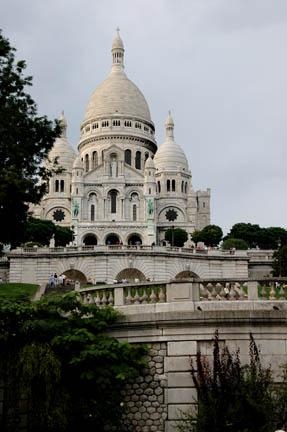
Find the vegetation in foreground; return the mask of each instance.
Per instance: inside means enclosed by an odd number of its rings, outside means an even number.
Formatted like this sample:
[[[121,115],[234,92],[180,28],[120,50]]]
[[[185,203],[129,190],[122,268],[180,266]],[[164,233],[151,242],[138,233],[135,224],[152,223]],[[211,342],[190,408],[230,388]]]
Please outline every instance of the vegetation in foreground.
[[[0,418],[0,430],[15,432],[19,430],[19,415],[25,405],[25,410],[28,415],[28,432],[75,432],[81,430],[88,431],[125,431],[122,421],[122,391],[126,383],[138,375],[145,365],[146,347],[133,345],[126,342],[121,342],[108,335],[108,330],[120,317],[113,308],[99,308],[95,305],[84,305],[73,292],[62,296],[50,295],[37,302],[32,302],[3,298],[0,303],[0,379],[4,387],[4,399],[3,414]]]
[[[270,366],[265,368],[261,365],[260,354],[252,335],[250,335],[249,364],[242,364],[240,359],[239,350],[231,353],[227,347],[222,345],[217,330],[214,337],[213,356],[212,362],[198,351],[195,362],[191,361],[191,372],[194,384],[198,394],[198,410],[187,413],[181,413],[178,428],[179,432],[274,432],[278,423],[283,423],[287,418],[287,388],[286,365],[283,369],[283,382],[277,385],[273,380]]]

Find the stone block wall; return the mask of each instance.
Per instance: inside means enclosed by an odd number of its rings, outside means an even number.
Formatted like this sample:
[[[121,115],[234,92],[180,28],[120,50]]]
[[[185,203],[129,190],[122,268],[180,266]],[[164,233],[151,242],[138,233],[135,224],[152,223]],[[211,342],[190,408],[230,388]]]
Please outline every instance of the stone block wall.
[[[165,422],[167,418],[167,405],[165,401],[165,391],[167,384],[167,377],[164,371],[164,360],[167,354],[167,343],[153,343],[148,345],[149,349],[149,353],[147,357],[148,365],[143,374],[136,379],[134,383],[128,385],[123,396],[123,403],[125,411],[124,417],[126,424],[130,431],[137,432],[165,432]]]

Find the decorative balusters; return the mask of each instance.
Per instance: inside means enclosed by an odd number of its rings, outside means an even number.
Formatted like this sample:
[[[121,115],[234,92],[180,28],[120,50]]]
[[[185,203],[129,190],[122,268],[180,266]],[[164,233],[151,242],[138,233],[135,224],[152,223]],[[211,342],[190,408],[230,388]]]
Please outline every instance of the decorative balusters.
[[[276,298],[276,296],[275,287],[273,283],[271,283],[270,289],[269,300],[275,300]]]
[[[166,293],[164,287],[165,286],[161,286],[159,289],[159,295],[158,293],[159,302],[162,303],[166,302]]]
[[[263,285],[261,289],[261,299],[263,300],[267,300],[267,290],[265,285]]]
[[[226,296],[229,292],[229,290],[227,287],[228,293],[225,291],[226,288],[224,284],[217,283],[217,285],[219,289],[219,295],[221,300],[225,300]]]
[[[100,293],[97,289],[94,293],[94,303],[97,304],[95,305],[99,307],[101,306],[101,302]]]
[[[124,305],[137,304],[162,303],[166,302],[166,295],[165,284],[160,286],[135,286],[125,287],[125,298]]]
[[[156,303],[157,299],[157,298],[154,288],[151,288],[150,301],[152,303]]]
[[[125,297],[125,304],[129,305],[130,304],[132,303],[131,288],[132,287],[127,287],[126,289],[127,295]]]
[[[284,288],[286,288],[286,286],[284,285],[280,285],[279,291],[278,295],[279,293],[279,299],[281,300],[285,300],[285,292]]]
[[[204,280],[200,279],[191,286],[192,290],[200,290],[194,297],[190,294],[190,301],[207,301],[211,302],[222,301],[242,301],[249,300],[253,301],[268,300],[272,301],[281,300],[286,300],[286,294],[287,284],[281,279],[279,282],[276,278],[268,279],[250,279],[238,281],[235,279],[231,280],[225,279]],[[125,286],[109,286],[96,288],[80,289],[79,294],[85,304],[95,304],[99,307],[110,306],[137,305],[146,304],[165,303],[167,298],[167,290],[171,289],[168,283],[160,283],[156,284],[150,283],[142,284],[128,284]]]
[[[108,305],[114,306],[112,305],[114,305],[114,301],[113,292],[111,289],[109,292],[108,301]]]
[[[200,286],[200,299],[203,300],[204,300],[208,298],[208,291],[206,287],[207,286],[203,286],[205,285],[201,283]]]
[[[135,293],[133,297],[133,304],[140,304],[140,297],[138,288],[136,286],[135,291]]]
[[[147,292],[144,288],[143,293],[143,295],[141,297],[141,303],[144,304],[148,303],[148,297]]]

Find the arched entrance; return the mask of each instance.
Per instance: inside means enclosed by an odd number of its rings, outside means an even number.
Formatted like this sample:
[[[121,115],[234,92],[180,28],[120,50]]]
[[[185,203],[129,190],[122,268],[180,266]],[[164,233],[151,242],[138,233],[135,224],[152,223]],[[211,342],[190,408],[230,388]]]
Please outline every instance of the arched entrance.
[[[128,244],[131,245],[140,245],[142,244],[142,240],[141,237],[137,234],[133,234],[128,237]]]
[[[106,245],[116,245],[120,244],[120,239],[118,235],[114,233],[109,234],[106,238]]]
[[[185,271],[183,271],[179,273],[175,276],[175,279],[184,279],[197,278],[198,280],[199,276],[191,271],[187,270]]]
[[[88,234],[84,237],[83,242],[83,244],[88,246],[89,245],[97,245],[97,237],[93,234]]]
[[[138,280],[139,281],[145,281],[147,280],[144,274],[139,270],[135,268],[127,268],[122,270],[121,270],[116,277],[117,280],[119,281],[134,282]]]
[[[75,269],[71,269],[62,273],[65,277],[65,284],[68,285],[74,285],[76,281],[79,281],[81,285],[87,283],[87,279],[85,275],[80,271]]]

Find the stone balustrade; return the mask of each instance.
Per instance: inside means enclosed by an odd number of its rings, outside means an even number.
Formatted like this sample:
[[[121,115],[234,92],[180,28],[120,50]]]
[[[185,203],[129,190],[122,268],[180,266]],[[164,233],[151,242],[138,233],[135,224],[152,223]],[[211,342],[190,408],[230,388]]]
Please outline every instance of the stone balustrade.
[[[197,302],[220,301],[246,301],[287,300],[287,278],[269,278],[267,279],[245,279],[241,280],[221,279],[194,279],[189,281],[175,280],[168,283],[164,282],[155,282],[127,284],[121,284],[84,287],[78,287],[77,290],[85,303],[94,303],[100,306],[123,306],[147,304],[180,302],[184,301]]]
[[[35,246],[31,247],[25,247],[13,249],[10,253],[15,254],[38,253],[57,253],[92,252],[90,251],[99,252],[103,252],[130,251],[134,252],[139,251],[156,252],[160,252],[164,251],[174,253],[194,254],[198,255],[225,256],[230,255],[229,251],[214,248],[208,249],[200,249],[170,246],[135,245],[96,245],[86,246],[81,246],[49,247],[39,247]],[[251,251],[241,250],[235,250],[232,255],[235,256],[245,257],[252,252]],[[264,256],[269,256],[267,252]]]

